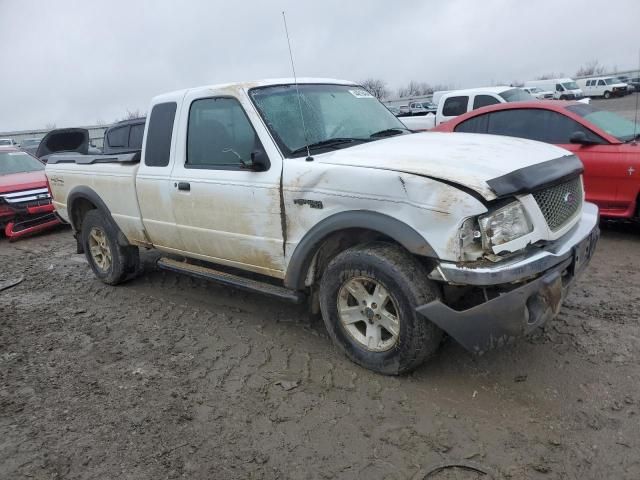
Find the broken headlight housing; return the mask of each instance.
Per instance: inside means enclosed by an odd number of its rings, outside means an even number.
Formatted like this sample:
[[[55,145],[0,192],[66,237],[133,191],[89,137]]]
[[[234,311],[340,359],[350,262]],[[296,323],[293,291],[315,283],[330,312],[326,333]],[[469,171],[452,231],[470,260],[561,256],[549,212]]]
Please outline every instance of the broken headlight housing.
[[[521,202],[516,201],[506,205],[478,218],[480,229],[482,233],[482,243],[484,249],[490,249],[497,246],[508,243],[533,231],[533,226],[527,215]]]

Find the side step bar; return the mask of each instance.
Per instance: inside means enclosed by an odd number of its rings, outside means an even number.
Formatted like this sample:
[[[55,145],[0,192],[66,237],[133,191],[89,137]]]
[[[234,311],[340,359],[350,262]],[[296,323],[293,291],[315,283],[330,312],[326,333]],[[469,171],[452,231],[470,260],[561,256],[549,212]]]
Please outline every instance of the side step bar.
[[[301,303],[306,299],[305,295],[301,292],[259,281],[228,273],[210,268],[164,257],[157,260],[157,266],[162,269],[205,279],[247,291],[256,292],[276,297],[294,303]]]

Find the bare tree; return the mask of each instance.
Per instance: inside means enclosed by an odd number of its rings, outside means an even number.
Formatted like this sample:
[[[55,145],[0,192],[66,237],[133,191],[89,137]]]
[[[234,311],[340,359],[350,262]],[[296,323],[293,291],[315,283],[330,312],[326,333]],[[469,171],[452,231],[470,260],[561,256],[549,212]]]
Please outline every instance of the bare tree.
[[[116,121],[121,121],[135,119],[145,117],[146,113],[138,109],[132,110],[127,109],[126,111],[126,115],[122,118],[121,118]]]
[[[510,85],[510,86],[515,87],[523,87],[525,83],[519,80],[513,80]]]
[[[577,77],[581,77],[601,74],[605,72],[605,67],[599,63],[599,62],[596,58],[582,66],[578,69],[575,75]]]
[[[560,74],[552,73],[549,73],[541,75],[535,78],[538,80],[546,80],[555,78],[559,78],[564,77],[564,73],[558,73]]]
[[[452,90],[453,88],[454,87],[450,84],[437,84],[433,86],[433,91],[443,91]]]
[[[434,88],[429,83],[425,82],[419,82],[412,79],[406,87],[401,87],[398,91],[398,96],[402,98],[403,97],[420,96],[429,95],[434,92]]]
[[[389,93],[386,87],[386,82],[380,79],[369,78],[359,83],[360,85],[366,89],[371,94],[378,99],[384,99]]]
[[[46,124],[45,129],[48,130],[52,130],[56,129],[56,123],[54,122],[50,122]]]

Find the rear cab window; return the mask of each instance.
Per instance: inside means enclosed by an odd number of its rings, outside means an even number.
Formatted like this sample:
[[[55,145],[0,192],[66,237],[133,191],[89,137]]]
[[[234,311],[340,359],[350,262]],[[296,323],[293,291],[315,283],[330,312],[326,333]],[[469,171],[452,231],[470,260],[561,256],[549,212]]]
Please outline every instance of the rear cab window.
[[[126,147],[128,139],[129,131],[129,127],[127,124],[126,126],[118,127],[111,129],[107,135],[108,143],[110,147]]]
[[[468,105],[469,97],[467,96],[456,96],[454,97],[450,97],[446,99],[443,107],[442,116],[458,116],[466,113]]]
[[[486,95],[482,94],[483,95],[476,95],[474,99],[473,105],[473,109],[476,109],[495,104],[502,103],[498,99],[490,95]]]
[[[155,167],[164,167],[168,166],[170,158],[170,150],[176,110],[177,106],[176,102],[169,102],[156,104],[151,111],[145,147],[145,157],[144,162],[146,166]]]
[[[144,123],[140,124],[132,125],[130,129],[129,138],[129,147],[132,149],[141,149],[144,131]]]

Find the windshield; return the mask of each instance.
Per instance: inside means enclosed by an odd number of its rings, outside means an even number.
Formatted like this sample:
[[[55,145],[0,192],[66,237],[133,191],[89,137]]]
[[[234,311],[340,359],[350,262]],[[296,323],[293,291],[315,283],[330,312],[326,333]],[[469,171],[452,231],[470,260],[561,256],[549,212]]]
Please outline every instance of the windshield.
[[[566,82],[561,85],[567,90],[578,90],[579,88],[576,82]]]
[[[38,160],[26,153],[22,152],[0,152],[0,175],[6,175],[18,173],[41,171],[45,169],[44,165]]]
[[[608,78],[604,80],[606,84],[606,85],[610,85],[618,83],[620,83],[618,79],[612,78]]]
[[[514,88],[501,93],[498,95],[508,102],[529,101],[534,99],[534,97],[528,93],[518,88]]]
[[[298,84],[299,98],[294,85],[283,85],[255,88],[250,90],[250,95],[259,112],[285,156],[300,156],[305,154],[298,151],[307,145],[316,144],[333,139],[353,139],[351,143],[345,142],[339,145],[332,145],[325,148],[344,148],[365,141],[371,141],[377,138],[374,134],[388,131],[400,134],[408,129],[381,103],[361,87],[349,85],[321,84]],[[303,118],[305,129],[301,126]]]
[[[12,145],[12,144],[11,140],[5,139],[0,139],[0,146],[7,146]]]
[[[41,139],[26,139],[22,141],[21,146],[25,147],[26,146],[35,146],[40,144]]]
[[[426,102],[422,103],[422,106],[427,109],[432,109],[436,106],[433,103],[429,102]]]
[[[640,128],[636,128],[635,123],[612,112],[599,110],[587,104],[575,104],[565,107],[570,111],[584,118],[612,136],[616,137],[620,141],[625,142],[633,139],[635,134],[640,132]]]

